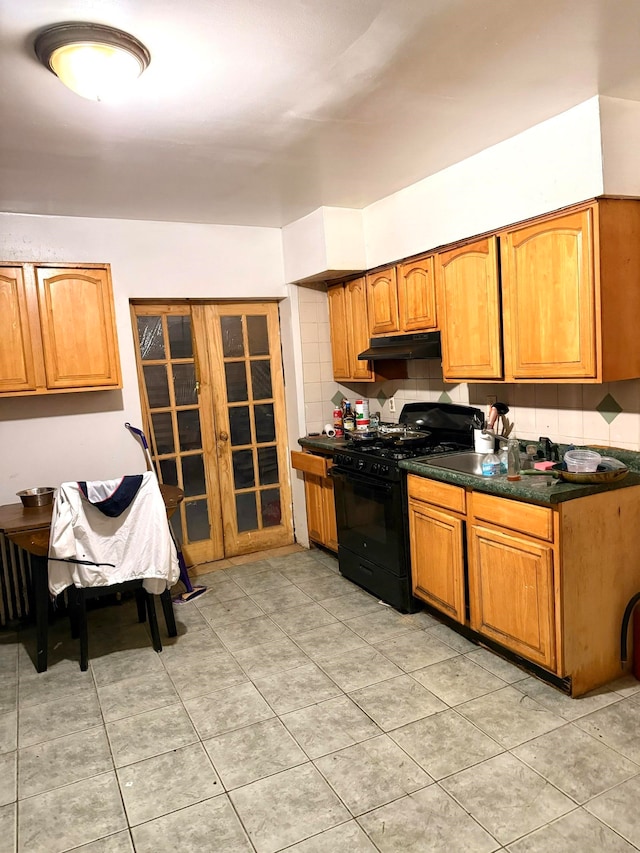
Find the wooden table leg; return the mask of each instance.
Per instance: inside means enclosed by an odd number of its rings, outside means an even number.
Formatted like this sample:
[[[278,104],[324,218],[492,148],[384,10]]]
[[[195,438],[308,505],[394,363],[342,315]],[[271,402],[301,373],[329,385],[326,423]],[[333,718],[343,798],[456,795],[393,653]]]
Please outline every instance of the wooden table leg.
[[[47,671],[48,659],[48,604],[49,600],[48,581],[48,561],[47,557],[32,555],[31,560],[35,608],[37,649],[36,666],[38,673]]]

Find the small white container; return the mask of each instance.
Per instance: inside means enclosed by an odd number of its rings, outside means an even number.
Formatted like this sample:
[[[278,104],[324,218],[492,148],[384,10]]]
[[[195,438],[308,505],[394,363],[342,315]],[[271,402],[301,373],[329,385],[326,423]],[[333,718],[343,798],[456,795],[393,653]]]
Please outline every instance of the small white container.
[[[479,429],[474,429],[474,446],[475,452],[486,454],[494,452],[495,444],[495,433],[487,431],[487,434],[484,434],[484,431]]]
[[[567,471],[575,473],[589,473],[596,472],[601,461],[601,455],[595,451],[585,450],[570,450],[565,453],[564,460],[567,466]]]

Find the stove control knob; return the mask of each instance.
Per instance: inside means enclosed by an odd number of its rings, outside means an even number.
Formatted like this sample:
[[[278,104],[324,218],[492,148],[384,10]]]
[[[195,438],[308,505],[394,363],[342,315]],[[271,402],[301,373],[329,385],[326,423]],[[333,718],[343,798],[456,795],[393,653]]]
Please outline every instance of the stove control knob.
[[[385,466],[380,466],[379,473],[385,475],[389,473],[389,466],[383,465]]]
[[[365,469],[366,465],[366,461],[363,459],[359,459],[357,462],[357,469],[361,471]]]
[[[371,473],[376,474],[380,473],[381,466],[377,463],[373,463],[371,467]]]

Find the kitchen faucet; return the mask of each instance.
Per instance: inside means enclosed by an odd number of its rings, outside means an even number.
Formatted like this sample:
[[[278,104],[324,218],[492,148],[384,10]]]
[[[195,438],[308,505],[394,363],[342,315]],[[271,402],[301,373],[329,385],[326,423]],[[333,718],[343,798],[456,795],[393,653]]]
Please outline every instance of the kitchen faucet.
[[[492,431],[487,429],[482,429],[482,435],[487,437],[491,437],[500,442],[508,443],[510,439],[503,435],[496,434]]]

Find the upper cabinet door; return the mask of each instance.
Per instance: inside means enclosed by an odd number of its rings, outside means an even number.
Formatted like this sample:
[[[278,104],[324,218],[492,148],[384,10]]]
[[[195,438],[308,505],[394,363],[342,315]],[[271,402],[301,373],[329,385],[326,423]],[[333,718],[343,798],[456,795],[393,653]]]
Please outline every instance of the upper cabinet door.
[[[19,267],[2,267],[0,271],[0,392],[36,390],[36,381],[28,309],[23,270]]]
[[[121,381],[110,278],[105,268],[62,268],[36,267],[36,275],[47,387],[53,389],[119,386]]]
[[[371,367],[371,362],[358,359],[358,354],[369,348],[370,335],[367,294],[365,278],[361,277],[348,282],[345,286],[346,290],[349,322],[349,331],[348,338],[349,344],[351,379],[371,381],[374,377]]]
[[[502,362],[500,308],[498,268],[497,237],[490,237],[446,252],[438,253],[435,260],[439,323],[442,337],[443,377],[449,381],[472,380],[498,380],[503,378]]]
[[[437,328],[434,277],[434,266],[433,255],[416,261],[399,265],[397,274],[398,299],[401,330],[409,332],[416,331],[424,331]]]
[[[333,364],[333,375],[336,380],[351,379],[348,340],[347,299],[345,286],[341,284],[327,289],[328,298],[329,314],[330,321],[332,358]]]
[[[368,310],[372,336],[393,334],[400,331],[398,308],[398,297],[396,273],[395,266],[375,273],[368,274],[366,278]]]
[[[594,378],[597,372],[592,209],[591,208],[544,222],[508,231],[502,242],[502,270],[507,380]]]

